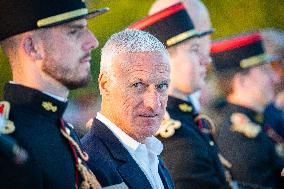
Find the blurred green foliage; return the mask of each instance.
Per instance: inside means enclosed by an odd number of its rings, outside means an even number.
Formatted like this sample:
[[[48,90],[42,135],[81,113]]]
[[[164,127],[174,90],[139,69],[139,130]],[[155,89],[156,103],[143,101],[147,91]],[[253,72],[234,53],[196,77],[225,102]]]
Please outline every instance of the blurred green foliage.
[[[236,1],[228,0],[202,0],[208,8],[210,13],[213,26],[216,30],[213,36],[213,38],[221,37],[259,28],[270,27],[278,28],[284,30],[284,0],[240,0]],[[130,24],[146,16],[149,9],[154,0],[98,0],[94,2],[90,0],[86,2],[90,8],[109,7],[110,11],[104,15],[90,20],[89,25],[91,29],[100,41],[100,47],[92,52],[92,57],[93,59],[92,64],[93,82],[87,87],[83,89],[77,90],[71,93],[71,97],[75,97],[80,94],[93,90],[98,92],[97,81],[100,58],[100,49],[106,41],[113,33],[117,32],[126,27]],[[4,57],[2,52],[0,52],[0,94],[2,94],[2,89],[5,82],[11,79],[11,72],[6,59]]]

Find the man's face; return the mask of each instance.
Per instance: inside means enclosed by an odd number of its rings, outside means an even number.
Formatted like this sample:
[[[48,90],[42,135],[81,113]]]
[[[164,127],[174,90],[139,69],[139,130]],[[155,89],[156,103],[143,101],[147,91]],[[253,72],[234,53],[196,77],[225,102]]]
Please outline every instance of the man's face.
[[[43,46],[45,54],[42,66],[42,70],[44,74],[49,76],[56,80],[69,89],[75,89],[83,86],[87,84],[91,78],[90,69],[91,53],[90,55],[92,49],[98,47],[98,42],[95,37],[87,27],[87,21],[83,19],[49,29],[46,34],[43,40]]]
[[[246,77],[245,83],[246,82],[247,87],[246,87],[252,98],[253,99],[255,99],[256,104],[260,105],[264,107],[270,102],[273,100],[274,96],[274,88],[277,81],[276,75],[272,69],[271,64],[264,64],[252,68],[250,69],[248,74],[244,77]]]
[[[199,39],[194,38],[177,45],[175,52],[171,57],[172,61],[171,81],[171,85],[176,89],[180,91],[185,94],[190,94],[198,90],[205,84],[206,68],[208,62],[204,60],[204,56],[201,52]]]
[[[153,136],[157,131],[165,112],[168,97],[167,93],[169,82],[170,68],[168,60],[166,56],[158,52],[139,52],[135,53],[125,53],[119,55],[113,59],[112,71],[115,79],[111,83],[109,89],[109,99],[109,104],[113,104],[113,108],[111,110],[112,121],[125,132],[138,141],[144,141],[145,137]]]

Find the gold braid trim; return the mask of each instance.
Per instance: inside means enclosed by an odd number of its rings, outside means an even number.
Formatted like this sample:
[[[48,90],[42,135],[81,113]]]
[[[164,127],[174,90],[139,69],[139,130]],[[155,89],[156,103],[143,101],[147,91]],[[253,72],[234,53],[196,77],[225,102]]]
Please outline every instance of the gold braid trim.
[[[80,156],[84,161],[88,161],[89,158],[87,153],[82,151],[81,149],[75,140],[70,136],[62,129],[60,129],[60,130],[62,134],[66,139],[72,143],[72,144],[76,149]]]
[[[78,169],[78,170],[83,178],[83,180],[79,188],[82,189],[100,189],[101,187],[98,181],[92,171],[82,164],[82,162],[80,158],[78,158],[78,165],[76,165]],[[62,134],[66,139],[72,143],[72,144],[76,149],[79,154],[79,155],[83,160],[87,161],[89,158],[87,153],[82,151],[81,149],[75,140],[70,136],[61,128],[60,130]]]
[[[176,129],[179,129],[181,126],[181,122],[177,120],[172,119],[167,111],[166,111],[160,126],[158,130],[155,135],[157,136],[159,135],[163,138],[168,138],[174,135]]]
[[[206,124],[209,126],[209,130],[211,134],[217,133],[216,132],[216,127],[212,119],[208,116],[204,114],[200,114],[193,120],[196,122],[203,119],[204,120],[208,122],[210,124]]]
[[[101,187],[95,176],[91,171],[92,170],[87,169],[80,161],[78,164],[78,169],[81,174],[83,178],[83,181],[80,186],[80,189],[100,189]]]

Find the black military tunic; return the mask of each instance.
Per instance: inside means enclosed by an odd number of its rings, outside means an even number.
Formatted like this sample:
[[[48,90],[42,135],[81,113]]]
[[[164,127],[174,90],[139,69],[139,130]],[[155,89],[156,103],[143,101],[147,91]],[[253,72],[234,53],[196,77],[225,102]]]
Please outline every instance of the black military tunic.
[[[173,119],[181,122],[181,127],[175,130],[174,135],[167,138],[159,137],[159,139],[163,142],[164,148],[161,155],[170,171],[177,189],[214,189],[227,188],[228,186],[224,173],[223,167],[218,157],[218,149],[211,137],[207,134],[202,133],[196,122],[194,120],[196,116],[193,106],[188,102],[169,96],[167,110],[172,120]]]
[[[4,92],[4,99],[11,104],[9,119],[14,122],[16,129],[10,136],[14,138],[28,153],[29,157],[28,161],[22,165],[17,165],[11,161],[10,163],[0,157],[0,188],[33,188],[64,189],[75,188],[76,179],[75,176],[75,170],[74,155],[72,152],[68,142],[60,132],[60,120],[68,103],[59,101],[39,91],[19,85],[13,84],[6,84]]]
[[[279,158],[275,151],[274,145],[263,131],[262,127],[263,119],[263,115],[256,112],[250,109],[228,103],[224,103],[219,115],[222,121],[222,122],[216,136],[216,140],[223,156],[232,163],[231,173],[235,180],[237,180],[239,185],[245,188],[280,188],[283,183],[283,178],[280,177],[282,169],[284,168],[284,164],[283,160]]]

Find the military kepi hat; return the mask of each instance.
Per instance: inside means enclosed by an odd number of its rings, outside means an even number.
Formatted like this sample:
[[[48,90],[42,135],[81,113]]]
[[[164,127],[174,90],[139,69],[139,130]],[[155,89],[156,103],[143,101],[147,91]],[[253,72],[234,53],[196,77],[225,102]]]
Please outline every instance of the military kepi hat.
[[[85,18],[87,19],[101,14],[107,11],[109,8],[104,8],[95,10],[89,12],[85,5],[84,0],[1,0],[0,3],[1,10],[0,13],[0,41],[4,39],[24,32],[46,27],[54,26],[78,19]]]
[[[214,67],[217,72],[219,71],[232,70],[238,71],[250,68],[264,63],[269,63],[275,58],[266,54],[263,47],[263,41],[260,32],[253,32],[238,36],[213,42],[211,49],[211,54],[213,62]]]
[[[191,38],[203,36],[203,33],[198,33],[195,29],[192,21],[186,10],[184,5],[182,3],[178,3],[171,6],[156,13],[146,17],[139,21],[129,26],[129,28],[134,29],[143,30],[148,32],[158,38],[166,47],[170,47]]]

